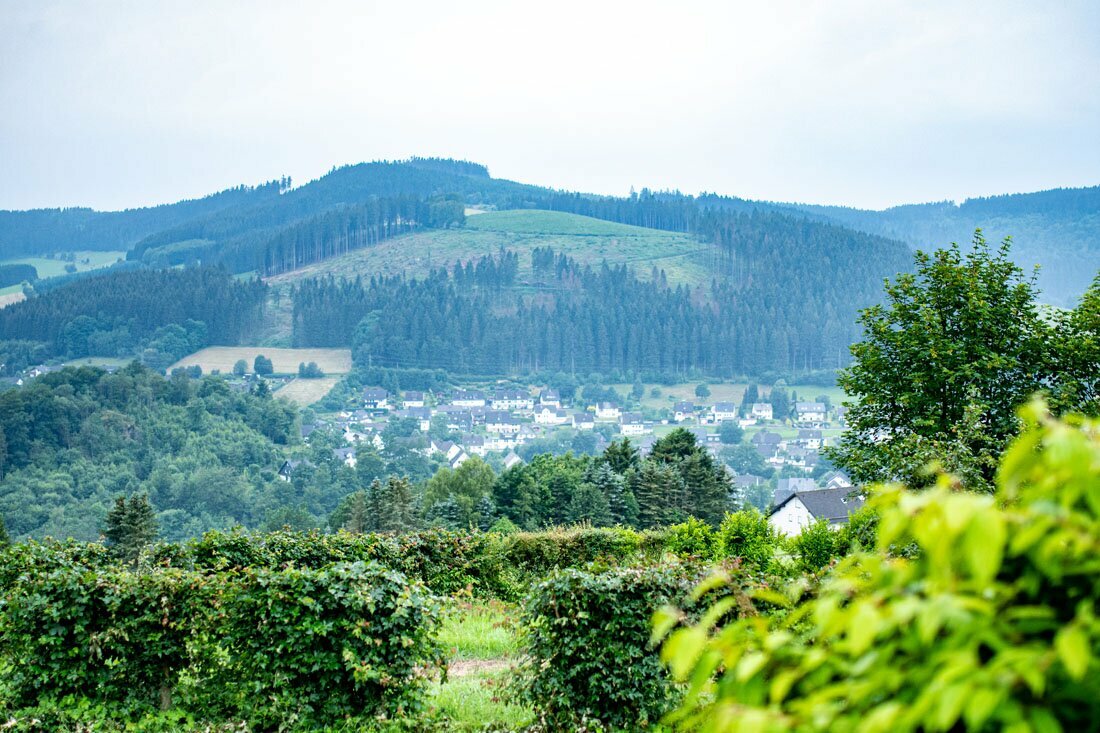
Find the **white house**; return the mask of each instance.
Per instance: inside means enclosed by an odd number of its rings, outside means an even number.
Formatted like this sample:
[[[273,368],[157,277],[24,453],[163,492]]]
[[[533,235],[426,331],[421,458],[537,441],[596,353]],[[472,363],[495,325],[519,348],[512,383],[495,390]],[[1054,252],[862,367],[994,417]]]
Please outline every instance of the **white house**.
[[[424,393],[419,391],[405,391],[402,401],[404,408],[423,408],[425,405],[425,400]]]
[[[365,388],[363,395],[363,400],[364,408],[370,410],[388,410],[390,407],[388,391],[382,388],[375,387]]]
[[[460,446],[450,441],[438,441],[434,440],[430,443],[429,450],[429,454],[442,454],[451,468],[456,468],[468,459],[469,457],[465,450]]]
[[[773,406],[769,403],[761,403],[753,403],[751,409],[751,416],[759,420],[773,420]]]
[[[650,431],[645,424],[640,414],[636,413],[624,413],[621,418],[620,425],[620,431],[623,436],[636,436],[645,434]]]
[[[773,508],[768,518],[769,524],[779,532],[787,536],[795,536],[812,523],[820,519],[826,519],[832,528],[838,528],[847,522],[849,516],[863,505],[863,499],[859,497],[847,497],[851,489],[845,488],[821,489],[790,494]]]
[[[452,405],[458,407],[465,408],[486,407],[486,397],[482,392],[474,390],[469,391],[463,390],[458,390],[453,394]]]
[[[824,424],[826,420],[826,409],[824,404],[816,402],[797,402],[795,406],[796,421],[801,424],[812,426],[819,426]]]
[[[675,404],[673,410],[673,414],[675,422],[682,422],[694,417],[695,407],[694,403],[689,401],[682,401]]]
[[[355,468],[356,464],[356,455],[354,447],[334,448],[333,453],[334,457],[341,461],[350,468]]]
[[[796,442],[809,450],[818,450],[822,447],[823,439],[823,435],[821,429],[799,429]]]
[[[601,402],[596,405],[595,414],[597,420],[619,421],[622,415],[621,409],[615,404],[608,402]]]
[[[553,426],[564,425],[572,421],[571,416],[563,410],[547,406],[543,406],[534,415],[536,424]]]
[[[516,447],[517,441],[511,436],[496,434],[491,434],[486,436],[483,443],[483,447],[486,453],[505,450],[510,450]]]
[[[577,412],[573,414],[573,425],[576,430],[594,430],[594,420],[592,415],[587,412]]]
[[[486,429],[489,433],[498,434],[515,435],[520,431],[521,425],[510,413],[502,411],[493,411],[486,414],[485,423]]]
[[[503,459],[503,463],[506,470],[515,467],[515,466],[523,463],[523,459],[518,456],[515,452],[510,451]]]
[[[506,410],[508,411],[519,410],[529,411],[533,409],[533,401],[530,395],[520,390],[498,390],[491,396],[490,405],[494,410]]]
[[[543,390],[542,390],[539,396],[539,405],[548,407],[557,408],[561,406],[560,396],[557,390],[548,388]]]
[[[729,420],[737,420],[739,416],[739,411],[737,406],[731,402],[716,402],[711,409],[711,418],[713,422],[720,423]]]

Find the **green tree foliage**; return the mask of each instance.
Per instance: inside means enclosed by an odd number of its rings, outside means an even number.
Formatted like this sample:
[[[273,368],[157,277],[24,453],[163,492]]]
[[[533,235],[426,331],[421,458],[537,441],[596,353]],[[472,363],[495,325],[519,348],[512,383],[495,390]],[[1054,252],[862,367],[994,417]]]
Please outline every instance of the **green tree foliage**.
[[[368,524],[370,529],[382,531],[409,531],[415,529],[419,524],[414,493],[411,481],[406,477],[399,477],[391,475],[384,482],[377,479],[370,484],[369,499],[370,520]]]
[[[640,455],[636,447],[632,446],[628,437],[620,440],[612,441],[605,450],[602,457],[609,465],[613,471],[624,476],[630,469],[637,468],[640,463]]]
[[[744,430],[737,422],[730,420],[725,420],[719,427],[718,432],[722,445],[735,445],[740,443],[744,436]]]
[[[703,398],[707,398],[710,396],[711,392],[708,385],[705,383],[699,383],[695,388],[694,393],[696,397]]]
[[[995,496],[957,491],[949,477],[941,475],[934,487],[918,494],[896,486],[879,489],[870,502],[878,516],[875,546],[849,555],[808,595],[803,584],[756,592],[757,601],[787,609],[781,613],[748,617],[713,626],[722,606],[706,617],[711,621],[672,632],[662,651],[676,678],[688,683],[687,698],[673,720],[682,730],[733,731],[746,719],[763,731],[1087,730],[1100,714],[1100,629],[1095,610],[1100,599],[1094,564],[1100,553],[1100,424],[1074,417],[1063,423],[1046,416],[1040,406],[1026,410],[1026,428],[1000,459]],[[676,616],[664,614],[657,630],[660,636],[676,623]]]
[[[1100,414],[1100,277],[1098,277],[1082,298],[1076,309],[1062,322],[1057,334],[1058,363],[1056,372],[1057,382],[1053,397],[1053,405],[1060,410],[1080,411],[1093,416]]]
[[[768,522],[766,517],[754,508],[749,508],[725,516],[717,530],[717,552],[720,557],[731,558],[739,558],[745,566],[761,570],[767,569],[774,559],[775,550],[780,541],[777,533]]]
[[[128,499],[124,496],[117,497],[114,506],[107,515],[103,533],[107,543],[115,556],[129,563],[136,563],[143,552],[157,538],[158,528],[154,510],[145,494],[132,496]]]
[[[10,538],[6,528],[6,525],[1,516],[0,518],[0,547],[4,547],[10,544]]]
[[[267,376],[273,374],[274,370],[273,361],[262,354],[258,354],[254,359],[253,368],[254,373],[260,376]]]
[[[1014,410],[1047,383],[1053,332],[1037,311],[1035,284],[1011,261],[1009,241],[992,250],[978,231],[971,250],[965,253],[956,245],[928,254],[916,253],[917,273],[903,275],[886,285],[887,302],[864,310],[859,318],[866,338],[852,347],[854,362],[837,380],[855,402],[847,417],[849,428],[830,457],[857,482],[900,480],[916,486],[927,463],[938,461],[948,470],[961,473],[972,487],[991,489],[997,457],[1019,426]]]
[[[649,646],[650,632],[648,620],[657,608],[683,597],[689,585],[680,574],[663,567],[616,569],[598,575],[571,569],[556,573],[533,588],[522,609],[522,620],[526,628],[527,657],[520,667],[512,695],[534,708],[546,730],[580,730],[597,723],[613,730],[645,730],[656,723],[673,702],[672,691],[658,658]]]
[[[245,359],[239,359],[234,363],[233,370],[233,374],[237,376],[244,376],[247,372],[248,368],[247,363]]]
[[[316,378],[321,378],[325,376],[324,372],[319,368],[316,362],[300,362],[298,369],[298,376],[301,378],[311,379]]]
[[[479,522],[478,506],[482,499],[491,496],[496,477],[491,467],[479,457],[473,456],[466,460],[457,468],[441,468],[426,484],[424,490],[424,503],[429,512],[435,504],[451,499],[457,504],[458,510],[456,527],[478,526]]]

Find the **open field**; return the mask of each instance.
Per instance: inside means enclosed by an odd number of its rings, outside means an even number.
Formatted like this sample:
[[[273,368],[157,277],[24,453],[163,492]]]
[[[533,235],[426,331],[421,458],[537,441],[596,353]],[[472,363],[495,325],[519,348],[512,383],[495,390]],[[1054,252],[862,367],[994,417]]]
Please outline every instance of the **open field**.
[[[111,265],[120,259],[125,259],[126,252],[121,251],[78,251],[73,253],[75,257],[75,261],[71,263],[75,266],[77,272],[103,268]],[[64,267],[69,263],[61,259],[53,259],[41,257],[24,257],[0,261],[0,264],[27,264],[35,267],[41,279],[67,274]]]
[[[78,367],[82,366],[122,368],[135,359],[131,358],[117,358],[109,357],[89,356],[71,360],[64,363],[65,366],[71,366]]]
[[[248,365],[248,371],[251,372],[254,360],[257,355],[263,355],[272,360],[275,374],[297,374],[299,364],[303,362],[316,362],[323,372],[334,375],[348,373],[351,368],[351,349],[321,348],[310,348],[296,349],[250,346],[228,347],[223,345],[205,348],[180,360],[171,366],[170,370],[179,367],[198,365],[202,367],[204,374],[216,369],[224,373],[231,372],[236,361],[243,358]]]
[[[645,384],[645,394],[641,401],[643,407],[654,409],[669,408],[679,401],[691,401],[697,403],[713,404],[717,402],[732,402],[740,404],[748,384],[744,383],[729,383],[725,384],[709,383],[710,396],[706,398],[699,398],[694,395],[698,382],[666,386],[657,384]],[[787,386],[788,392],[796,393],[800,401],[811,401],[822,395],[828,396],[833,405],[840,405],[845,398],[843,390],[836,386],[829,387],[793,384]],[[633,384],[614,384],[613,387],[622,395],[630,394]],[[766,397],[770,390],[769,386],[759,385],[759,391],[762,397]],[[651,393],[654,388],[660,389],[660,396],[652,398]]]
[[[276,396],[286,398],[302,407],[309,406],[323,398],[339,381],[340,377],[336,376],[328,376],[317,379],[306,379],[296,378],[277,390]]]
[[[0,291],[0,308],[20,302],[26,298],[22,291],[21,286],[15,285]]]
[[[526,210],[485,213],[469,218],[465,228],[415,232],[268,279],[273,284],[296,282],[304,278],[329,275],[347,277],[402,274],[422,278],[431,269],[496,253],[502,247],[515,251],[520,256],[519,283],[531,277],[531,251],[537,247],[550,247],[581,262],[596,265],[605,260],[611,264],[630,264],[641,278],[647,278],[653,266],[663,269],[671,285],[709,283],[707,262],[708,246],[687,235],[629,226],[558,212]]]

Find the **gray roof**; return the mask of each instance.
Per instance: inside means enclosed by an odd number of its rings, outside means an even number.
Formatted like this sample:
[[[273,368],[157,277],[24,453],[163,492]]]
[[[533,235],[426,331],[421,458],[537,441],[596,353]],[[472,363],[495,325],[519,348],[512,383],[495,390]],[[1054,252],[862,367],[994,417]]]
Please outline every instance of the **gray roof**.
[[[776,504],[771,513],[779,510],[783,505],[796,498],[803,503],[815,519],[825,519],[832,523],[839,523],[847,521],[848,517],[863,506],[863,498],[859,496],[848,497],[853,490],[849,488],[839,488],[837,489],[823,489],[791,494]]]

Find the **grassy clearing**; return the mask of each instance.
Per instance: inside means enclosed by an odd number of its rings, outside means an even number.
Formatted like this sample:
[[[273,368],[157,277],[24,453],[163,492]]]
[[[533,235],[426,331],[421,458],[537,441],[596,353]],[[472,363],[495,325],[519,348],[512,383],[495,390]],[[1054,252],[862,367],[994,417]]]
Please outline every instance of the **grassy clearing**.
[[[328,393],[339,381],[340,377],[334,376],[316,379],[305,379],[297,378],[275,391],[277,396],[286,398],[302,407],[311,405],[325,397]]]
[[[641,401],[643,407],[653,409],[670,408],[678,401],[690,401],[699,404],[713,404],[717,402],[732,402],[740,404],[748,383],[707,383],[711,396],[704,398],[695,397],[695,390],[699,383],[693,382],[673,385],[645,384],[645,393]],[[844,402],[845,395],[842,389],[836,386],[829,387],[793,384],[786,388],[796,393],[800,401],[811,401],[822,395],[828,396],[834,406]],[[620,394],[627,395],[632,390],[633,384],[620,383],[612,385]],[[768,386],[760,385],[759,390],[762,397],[766,397],[770,390]],[[654,388],[660,389],[660,396],[652,398],[651,393]]]
[[[415,232],[357,251],[267,279],[272,284],[295,282],[304,278],[328,275],[347,277],[402,274],[412,277],[425,277],[430,269],[495,253],[502,247],[515,251],[520,256],[519,283],[531,278],[531,251],[537,247],[550,247],[581,262],[596,265],[605,260],[611,264],[630,264],[640,277],[647,278],[654,266],[664,270],[671,284],[697,284],[710,282],[706,258],[709,247],[687,235],[616,224],[560,212],[523,211],[519,212],[491,212],[471,217],[464,228]]]
[[[65,269],[66,265],[73,264],[78,272],[102,268],[112,265],[120,259],[125,259],[125,251],[78,251],[73,253],[76,261],[69,263],[59,259],[52,259],[41,257],[34,257],[16,258],[0,261],[0,264],[27,264],[35,267],[40,279],[68,274]]]
[[[10,287],[15,289],[13,290],[7,288],[0,292],[0,308],[20,302],[26,298],[22,291],[21,286],[17,285]]]
[[[131,358],[115,358],[109,357],[89,356],[71,360],[64,363],[64,366],[71,366],[78,367],[82,366],[101,367],[108,367],[121,368],[127,365],[135,359]]]
[[[516,611],[514,607],[500,602],[456,602],[446,615],[439,638],[447,650],[451,670],[445,683],[435,682],[431,691],[433,705],[449,719],[454,730],[463,731],[483,730],[487,726],[508,730],[518,729],[531,722],[533,715],[529,709],[506,702],[502,696],[512,666],[521,652],[515,624]]]
[[[244,359],[250,372],[256,356],[261,354],[272,360],[275,374],[297,374],[298,365],[303,362],[316,362],[324,373],[334,375],[347,373],[351,368],[351,349],[314,348],[293,349],[252,346],[230,347],[218,346],[203,349],[182,359],[171,366],[170,369],[195,365],[201,366],[205,374],[217,369],[224,373],[231,372],[237,360]]]

